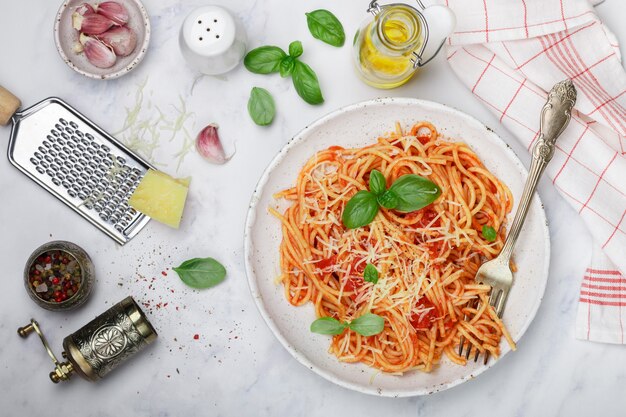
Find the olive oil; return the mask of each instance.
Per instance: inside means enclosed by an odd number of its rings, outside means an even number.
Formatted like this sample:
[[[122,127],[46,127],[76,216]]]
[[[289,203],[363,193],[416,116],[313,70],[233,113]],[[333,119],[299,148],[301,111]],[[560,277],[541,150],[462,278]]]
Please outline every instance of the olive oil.
[[[420,18],[413,8],[401,5],[387,8],[358,32],[355,38],[355,49],[357,70],[362,79],[368,84],[378,88],[388,89],[397,87],[407,82],[415,74],[414,57],[414,52],[423,46],[424,41]]]

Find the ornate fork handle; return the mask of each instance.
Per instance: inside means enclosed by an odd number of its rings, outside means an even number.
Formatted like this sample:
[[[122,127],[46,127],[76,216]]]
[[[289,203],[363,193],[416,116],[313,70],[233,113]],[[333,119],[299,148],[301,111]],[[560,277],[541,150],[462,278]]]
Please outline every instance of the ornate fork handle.
[[[565,80],[556,84],[550,91],[547,102],[541,112],[540,134],[532,152],[532,161],[529,173],[517,211],[505,243],[499,257],[501,261],[508,263],[529,209],[532,198],[541,176],[554,154],[556,141],[568,124],[571,118],[571,112],[577,97],[576,89],[570,80]]]

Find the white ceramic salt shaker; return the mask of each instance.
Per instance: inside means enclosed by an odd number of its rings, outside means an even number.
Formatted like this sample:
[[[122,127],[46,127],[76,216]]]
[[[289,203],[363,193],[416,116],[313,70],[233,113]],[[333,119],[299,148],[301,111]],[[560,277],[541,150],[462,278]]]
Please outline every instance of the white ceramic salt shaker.
[[[240,22],[225,8],[213,5],[196,8],[186,17],[181,28],[179,42],[182,54],[190,66],[204,74],[211,75],[216,75],[225,73],[236,67],[244,57],[246,50],[246,35]]]

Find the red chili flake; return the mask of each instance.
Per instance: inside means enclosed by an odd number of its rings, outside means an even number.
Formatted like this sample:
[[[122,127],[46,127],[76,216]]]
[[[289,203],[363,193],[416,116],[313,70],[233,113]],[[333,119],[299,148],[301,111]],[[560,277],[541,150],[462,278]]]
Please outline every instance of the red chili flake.
[[[160,273],[164,276],[167,276],[167,272],[163,271]]]
[[[194,340],[199,340],[199,334],[196,334],[193,336]]]

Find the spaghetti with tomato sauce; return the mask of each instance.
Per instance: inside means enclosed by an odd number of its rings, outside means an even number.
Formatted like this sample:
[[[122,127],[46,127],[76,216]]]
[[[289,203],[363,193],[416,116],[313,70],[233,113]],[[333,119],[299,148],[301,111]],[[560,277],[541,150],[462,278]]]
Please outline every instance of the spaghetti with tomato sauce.
[[[398,124],[394,132],[363,148],[345,149],[336,145],[315,154],[300,171],[295,186],[276,194],[274,198],[287,200],[289,206],[282,214],[270,207],[270,211],[282,222],[283,239],[280,246],[280,278],[287,301],[296,307],[312,302],[317,317],[331,317],[347,323],[369,312],[384,317],[384,330],[373,336],[363,336],[347,328],[341,334],[333,336],[329,351],[343,362],[361,362],[389,373],[401,373],[415,369],[430,372],[445,354],[454,363],[464,365],[467,360],[456,353],[461,336],[471,344],[472,355],[477,352],[499,356],[501,340],[504,336],[514,350],[515,346],[502,323],[488,303],[489,286],[477,284],[474,278],[480,264],[497,256],[502,248],[506,231],[506,219],[514,200],[507,186],[487,170],[478,157],[465,143],[444,140],[431,123],[420,122],[405,133]],[[342,213],[348,201],[359,191],[368,189],[369,175],[375,169],[383,173],[388,186],[404,174],[416,174],[429,179],[441,189],[441,196],[433,203],[417,211],[406,213],[381,208],[373,222],[363,227],[348,230],[342,223]],[[364,281],[363,274],[367,264],[373,264],[381,275],[376,283]],[[487,241],[480,231],[486,224],[498,232],[495,241]]]

